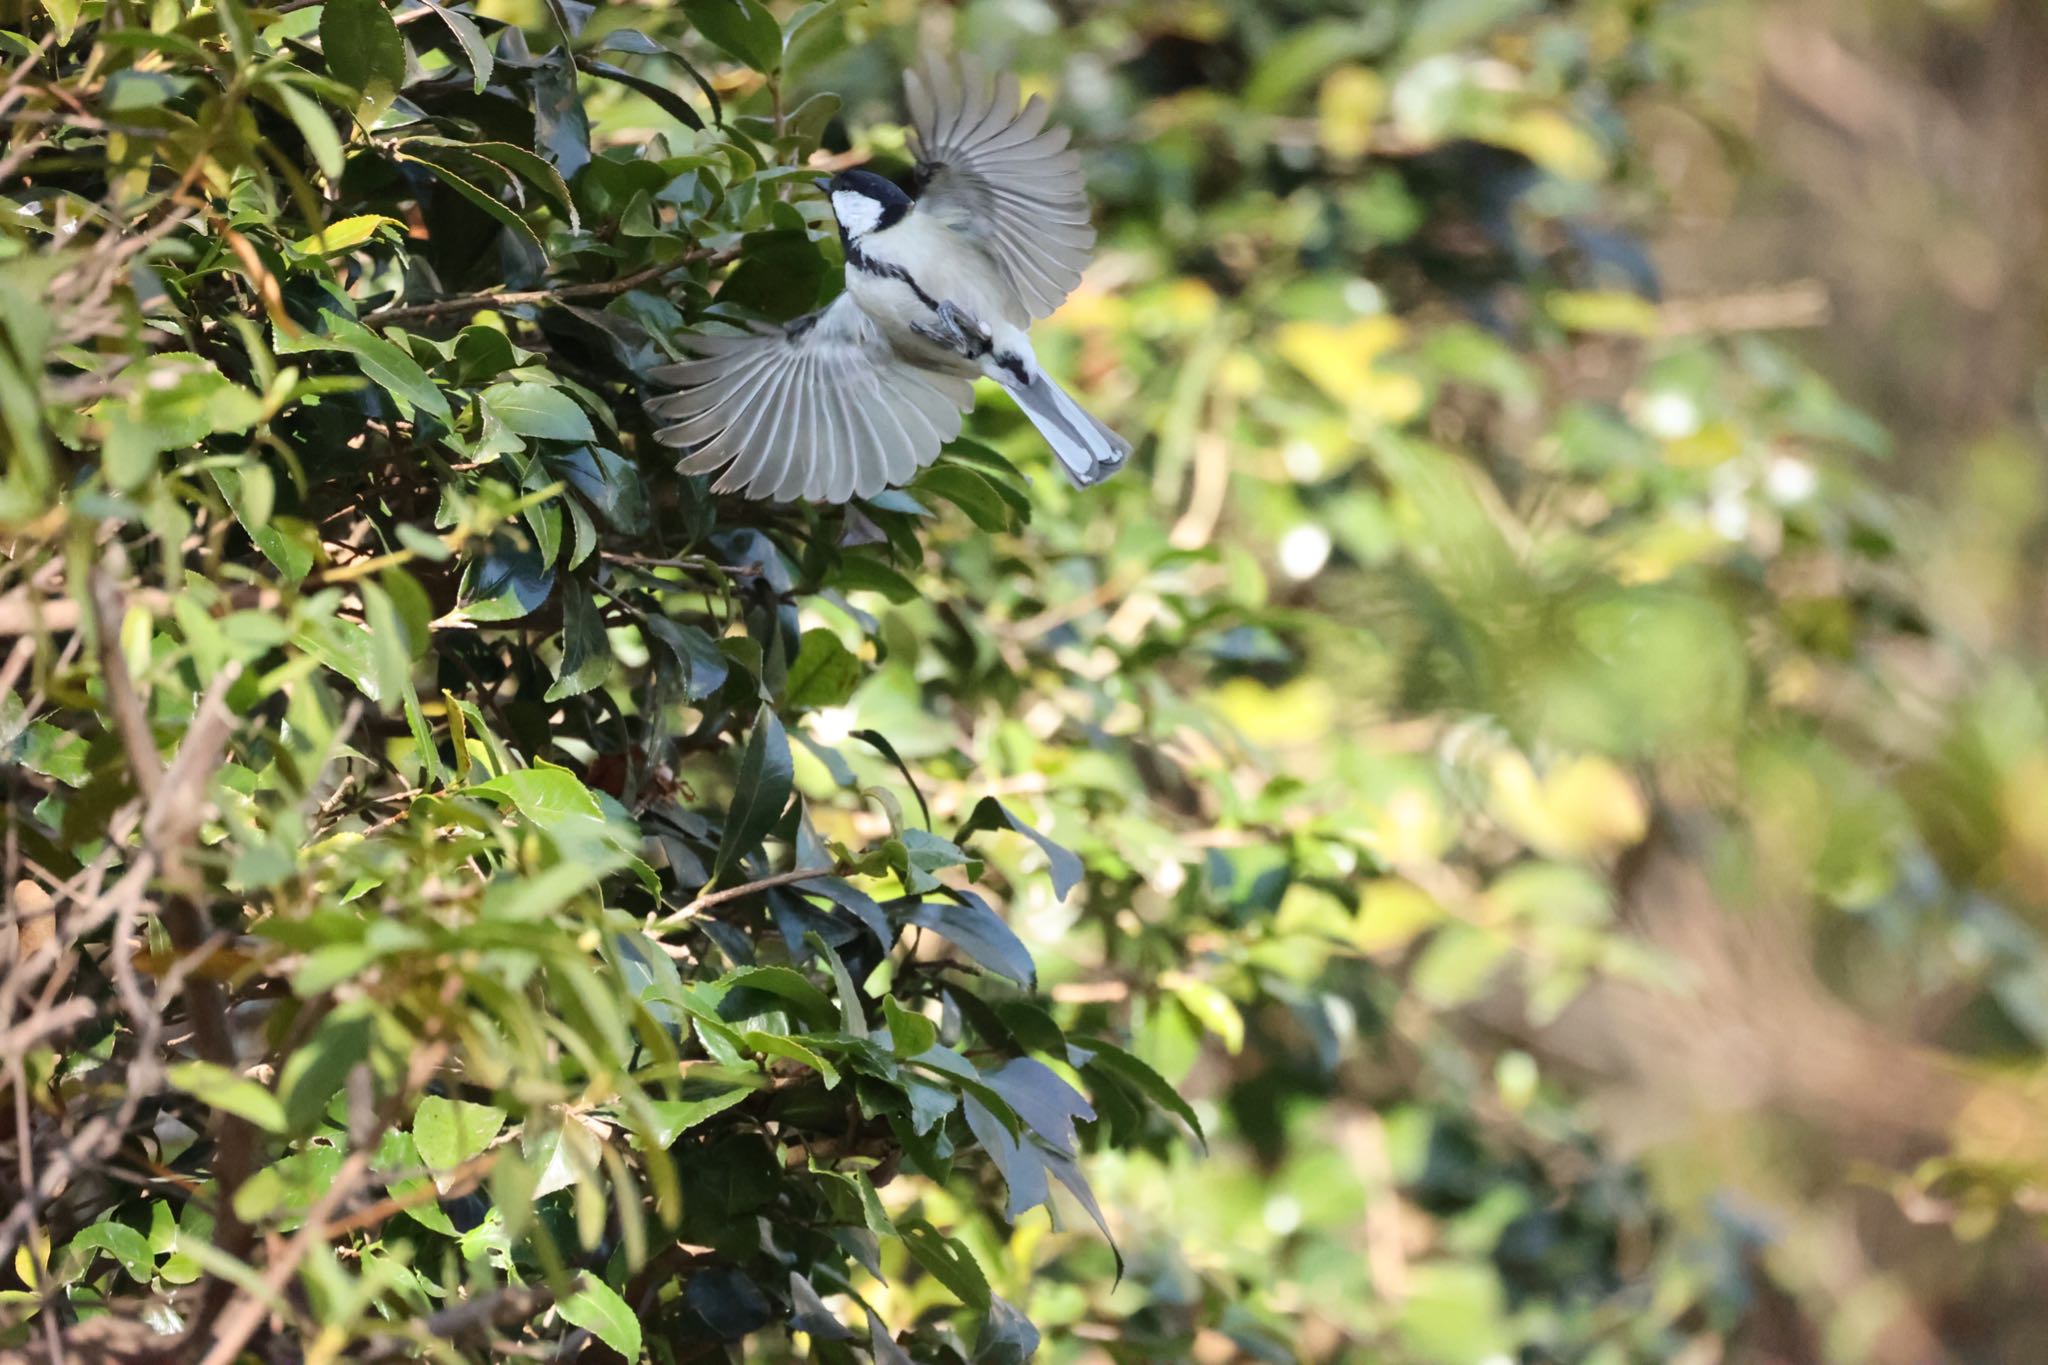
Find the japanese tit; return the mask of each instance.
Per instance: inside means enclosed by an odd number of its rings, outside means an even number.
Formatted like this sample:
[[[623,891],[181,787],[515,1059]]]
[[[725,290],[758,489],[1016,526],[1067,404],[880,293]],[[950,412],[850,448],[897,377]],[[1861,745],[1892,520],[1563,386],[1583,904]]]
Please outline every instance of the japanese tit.
[[[1087,412],[1039,368],[1027,335],[1029,323],[1054,311],[1077,285],[1094,241],[1080,165],[1063,128],[1046,128],[1048,109],[1037,95],[1019,109],[1017,80],[1007,72],[992,82],[970,61],[957,74],[934,66],[904,73],[918,159],[916,199],[875,173],[850,169],[825,182],[845,252],[845,291],[830,305],[778,328],[689,337],[684,344],[696,358],[652,372],[653,379],[678,388],[650,405],[664,443],[688,449],[679,467],[686,473],[723,472],[714,487],[762,499],[842,502],[906,482],[958,434],[978,376],[993,380],[1013,397],[1077,485],[1093,485],[1125,464],[1132,447]]]

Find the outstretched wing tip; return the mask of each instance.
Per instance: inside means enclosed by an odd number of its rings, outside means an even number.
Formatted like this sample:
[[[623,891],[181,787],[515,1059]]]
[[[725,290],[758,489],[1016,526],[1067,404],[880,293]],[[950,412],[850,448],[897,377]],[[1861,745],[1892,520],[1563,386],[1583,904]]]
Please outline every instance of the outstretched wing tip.
[[[712,490],[759,500],[844,502],[906,479],[938,454],[940,426],[930,409],[951,406],[953,419],[973,402],[971,385],[905,366],[848,295],[816,313],[809,327],[756,330],[736,337],[719,337],[713,354],[650,371],[651,379],[680,386],[649,401],[646,411],[663,424],[655,433],[657,442],[684,450],[677,467],[687,474],[717,474]],[[687,338],[686,350],[704,338]]]
[[[919,202],[979,239],[1006,275],[1018,303],[1032,319],[1051,314],[1077,286],[1093,237],[1081,158],[1068,148],[1069,130],[1047,123],[1051,107],[1037,92],[1019,104],[1020,87],[1014,73],[1004,69],[993,80],[969,53],[949,62],[928,51],[904,75],[923,192]]]

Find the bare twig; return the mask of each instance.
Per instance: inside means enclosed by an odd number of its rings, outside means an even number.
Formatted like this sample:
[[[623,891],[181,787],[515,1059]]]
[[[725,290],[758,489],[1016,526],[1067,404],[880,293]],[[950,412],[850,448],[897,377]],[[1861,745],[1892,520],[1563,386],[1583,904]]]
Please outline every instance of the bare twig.
[[[384,1131],[396,1120],[399,1107],[426,1084],[446,1056],[447,1044],[437,1044],[417,1051],[408,1063],[406,1081],[374,1117],[352,1132],[353,1148],[324,1193],[308,1211],[304,1225],[283,1249],[274,1254],[262,1279],[263,1292],[240,1294],[220,1313],[211,1330],[211,1346],[200,1365],[230,1365],[271,1310],[313,1247],[331,1241],[335,1234],[328,1218],[354,1193],[367,1176]],[[205,1319],[196,1319],[186,1338],[188,1346],[209,1339]]]
[[[1811,279],[1794,281],[1775,288],[1723,296],[1669,300],[1657,310],[1662,332],[1667,336],[1736,334],[1747,332],[1810,329],[1825,326],[1832,316],[1831,298],[1825,284]]]
[[[714,906],[777,887],[837,875],[837,869],[829,867],[794,870],[775,874],[756,881],[725,888],[699,896],[683,908],[660,920],[652,927],[657,930],[678,927],[703,911]]]
[[[96,633],[101,675],[118,736],[122,742],[137,789],[147,801],[154,801],[162,779],[161,761],[143,708],[121,650],[118,632],[123,613],[112,579],[96,565],[89,573],[88,590]]]
[[[67,1032],[94,1015],[97,1011],[92,1001],[82,997],[73,997],[52,1008],[36,1012],[19,1024],[0,1032],[0,1056],[16,1057],[53,1036]]]
[[[360,1147],[351,1152],[309,1212],[307,1224],[272,1260],[261,1281],[267,1294],[243,1293],[217,1319],[212,1347],[202,1359],[201,1365],[228,1365],[239,1357],[243,1346],[271,1311],[271,1304],[282,1300],[283,1292],[318,1237],[327,1215],[352,1195],[367,1174],[374,1151]]]
[[[733,259],[735,253],[693,249],[672,261],[646,268],[612,281],[557,286],[552,288],[520,291],[482,291],[421,304],[389,308],[364,316],[363,323],[371,328],[436,319],[440,317],[517,304],[615,296],[654,281],[687,266],[701,262],[721,263]]]

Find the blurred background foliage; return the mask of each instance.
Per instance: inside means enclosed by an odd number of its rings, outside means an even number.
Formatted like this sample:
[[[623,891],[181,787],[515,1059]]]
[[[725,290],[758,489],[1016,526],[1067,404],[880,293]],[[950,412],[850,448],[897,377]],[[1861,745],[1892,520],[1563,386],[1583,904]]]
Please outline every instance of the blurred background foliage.
[[[93,1157],[6,1225],[14,1341],[133,1322],[160,1336],[235,1325],[251,1351],[646,1354],[647,1358],[1132,1361],[2020,1361],[2038,1354],[2048,1140],[2048,695],[2040,681],[2042,17],[2018,0],[969,3],[277,6],[43,2],[7,41],[7,425],[9,861],[18,954],[8,993],[16,1179],[33,1187],[57,1150]],[[1129,472],[1077,493],[999,402],[909,492],[844,512],[740,505],[672,474],[637,405],[680,331],[744,312],[791,317],[838,287],[810,165],[907,169],[897,72],[922,47],[975,52],[1052,97],[1087,158],[1103,244],[1084,287],[1042,331],[1041,354],[1141,449]],[[824,864],[841,876],[711,901],[721,890]],[[209,1009],[251,1036],[209,1054]]]

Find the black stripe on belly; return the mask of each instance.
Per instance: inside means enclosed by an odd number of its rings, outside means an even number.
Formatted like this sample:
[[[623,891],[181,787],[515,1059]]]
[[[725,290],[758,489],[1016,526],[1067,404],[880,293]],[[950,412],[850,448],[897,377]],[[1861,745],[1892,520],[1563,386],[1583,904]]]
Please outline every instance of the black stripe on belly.
[[[849,240],[845,243],[846,262],[855,269],[874,276],[896,280],[905,284],[925,307],[936,313],[939,302],[923,290],[907,269],[899,265],[874,259],[866,254],[855,241]]]

